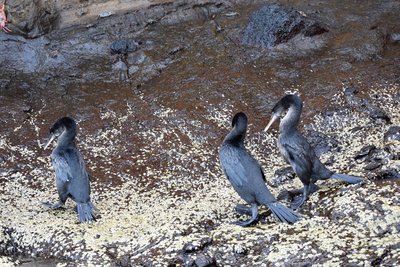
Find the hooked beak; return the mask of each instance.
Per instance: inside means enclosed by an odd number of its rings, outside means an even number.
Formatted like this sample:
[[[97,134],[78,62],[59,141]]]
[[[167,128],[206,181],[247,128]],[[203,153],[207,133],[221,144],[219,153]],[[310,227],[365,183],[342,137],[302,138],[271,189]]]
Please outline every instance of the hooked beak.
[[[279,117],[278,115],[274,114],[271,116],[271,118],[268,124],[264,130],[266,133],[268,130],[272,125]]]
[[[44,148],[45,151],[50,144],[56,137],[54,134],[52,134],[49,140],[46,144]]]

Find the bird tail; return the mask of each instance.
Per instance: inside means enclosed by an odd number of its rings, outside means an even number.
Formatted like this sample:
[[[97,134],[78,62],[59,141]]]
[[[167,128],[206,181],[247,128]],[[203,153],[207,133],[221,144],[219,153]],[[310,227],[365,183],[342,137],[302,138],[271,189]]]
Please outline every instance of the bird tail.
[[[286,207],[282,204],[278,202],[273,202],[266,205],[272,212],[276,218],[280,220],[281,222],[290,223],[294,223],[300,220],[300,219],[299,215],[289,208]]]
[[[77,210],[79,217],[81,223],[89,223],[95,221],[96,221],[96,209],[90,200],[89,202],[85,203],[77,203]]]
[[[361,182],[364,180],[363,178],[355,176],[344,174],[343,174],[336,173],[332,175],[332,178],[335,179],[349,183],[354,184]]]

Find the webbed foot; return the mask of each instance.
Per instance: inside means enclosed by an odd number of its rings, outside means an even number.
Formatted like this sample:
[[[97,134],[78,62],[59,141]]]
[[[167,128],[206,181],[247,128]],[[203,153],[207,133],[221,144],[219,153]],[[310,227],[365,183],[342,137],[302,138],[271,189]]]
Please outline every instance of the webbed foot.
[[[238,214],[243,215],[253,216],[252,215],[252,211],[251,207],[249,207],[243,204],[238,204],[235,206],[235,210]]]
[[[254,223],[258,221],[258,209],[257,204],[251,204],[251,208],[248,208],[244,205],[240,205],[240,204],[235,207],[237,208],[238,206],[243,209],[241,211],[247,212],[247,210],[250,210],[251,212],[251,219],[247,221],[236,221],[232,223],[243,227],[249,226]]]

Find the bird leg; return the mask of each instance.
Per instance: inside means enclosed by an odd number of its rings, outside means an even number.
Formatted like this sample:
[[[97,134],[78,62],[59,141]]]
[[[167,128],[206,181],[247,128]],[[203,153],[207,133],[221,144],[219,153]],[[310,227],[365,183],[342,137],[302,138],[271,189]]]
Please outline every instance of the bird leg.
[[[238,204],[235,206],[235,210],[238,214],[243,215],[253,216],[252,215],[252,211],[251,207],[249,207],[243,204]]]
[[[251,208],[252,216],[250,220],[246,221],[238,221],[232,222],[235,224],[244,227],[248,226],[257,221],[258,217],[258,209],[257,204],[251,204]]]
[[[292,209],[298,209],[306,200],[308,196],[309,195],[315,192],[319,189],[318,186],[312,183],[307,185],[306,185],[301,189],[294,190],[290,192],[290,195],[292,195],[292,199],[291,206]],[[294,198],[293,195],[296,195]],[[297,196],[300,195],[302,196]]]

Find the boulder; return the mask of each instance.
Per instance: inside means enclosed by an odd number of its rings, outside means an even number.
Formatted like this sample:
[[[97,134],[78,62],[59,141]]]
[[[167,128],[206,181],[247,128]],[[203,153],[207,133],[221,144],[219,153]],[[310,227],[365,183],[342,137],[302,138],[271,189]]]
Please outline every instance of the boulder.
[[[265,48],[269,48],[277,45],[286,42],[298,34],[302,34],[305,36],[312,36],[321,34],[328,31],[328,30],[317,22],[302,15],[297,11],[291,8],[286,8],[278,4],[267,4],[252,13],[247,26],[244,31],[242,39],[242,44],[252,46],[257,46]]]
[[[33,1],[29,0],[23,0],[19,1],[6,1],[7,14],[7,18],[12,22],[9,25],[12,30],[15,33],[24,35],[27,38],[35,38],[43,35],[49,32],[55,28],[59,16],[59,12],[57,11],[55,1],[49,0],[39,0]]]

